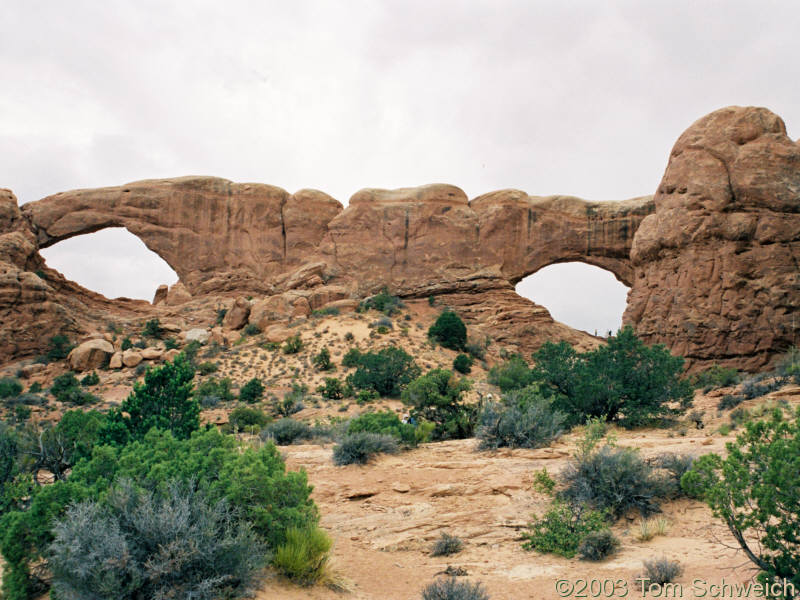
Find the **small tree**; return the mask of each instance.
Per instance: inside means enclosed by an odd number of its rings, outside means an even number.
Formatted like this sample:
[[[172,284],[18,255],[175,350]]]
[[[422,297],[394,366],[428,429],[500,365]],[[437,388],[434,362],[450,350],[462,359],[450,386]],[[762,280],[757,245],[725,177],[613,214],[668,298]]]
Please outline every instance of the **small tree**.
[[[333,368],[330,352],[327,347],[323,347],[321,351],[312,358],[312,362],[319,370],[323,371],[327,371]]]
[[[448,310],[444,310],[439,316],[435,322],[428,330],[428,335],[444,347],[454,350],[463,350],[466,344],[467,338],[467,329],[461,318],[455,312]]]
[[[74,346],[71,344],[69,338],[65,335],[59,334],[50,338],[49,343],[49,348],[46,355],[47,359],[51,361],[60,360],[66,358]]]
[[[456,356],[453,363],[453,368],[460,373],[465,374],[470,373],[473,362],[472,357],[466,354],[461,353]]]
[[[402,395],[403,402],[411,406],[413,417],[434,423],[435,427],[433,435],[435,439],[461,439],[471,436],[474,429],[477,415],[477,406],[462,404],[461,395],[472,387],[467,379],[456,379],[451,371],[440,369],[435,369],[411,382]]]
[[[241,401],[250,403],[255,402],[263,396],[264,387],[260,379],[256,378],[253,378],[244,384],[240,390],[239,398]]]
[[[663,345],[646,346],[634,333],[632,328],[626,327],[618,332],[608,343],[592,351],[580,354],[564,342],[558,344],[546,343],[533,357],[536,363],[532,373],[535,380],[541,382],[544,390],[555,396],[554,407],[569,415],[569,425],[582,422],[588,417],[600,417],[608,421],[615,421],[626,427],[640,426],[656,418],[679,414],[691,403],[693,392],[689,381],[681,378],[683,371],[683,358],[672,356]]]
[[[172,361],[146,371],[144,382],[135,384],[133,392],[122,403],[119,409],[109,411],[109,422],[104,429],[103,436],[106,441],[114,443],[125,443],[128,439],[139,440],[153,427],[169,430],[179,439],[187,439],[199,426],[199,405],[193,397],[193,386],[194,368],[182,353]]]
[[[389,346],[376,352],[367,352],[360,356],[357,370],[346,379],[354,387],[360,389],[372,389],[382,396],[395,397],[399,396],[404,388],[419,374],[420,370],[410,355],[400,348],[393,346]]]
[[[163,336],[163,331],[161,327],[160,322],[158,318],[153,318],[155,319],[148,320],[145,324],[142,331],[142,336],[147,337],[159,339]]]
[[[300,352],[303,347],[303,342],[299,334],[289,337],[285,342],[282,348],[283,353],[288,354],[296,354]]]
[[[489,371],[487,379],[490,384],[498,386],[503,392],[507,392],[518,389],[521,389],[531,384],[534,379],[531,370],[523,357],[519,354],[515,354],[502,364],[493,366]]]
[[[332,377],[326,377],[323,385],[318,386],[317,391],[325,397],[332,400],[338,400],[344,398],[344,390],[341,382],[338,378]]]
[[[780,409],[776,409],[767,420],[747,422],[735,442],[727,443],[727,458],[712,453],[701,457],[694,462],[692,469],[682,477],[681,485],[689,495],[702,498],[711,508],[715,516],[722,519],[746,555],[761,571],[762,580],[769,583],[788,581],[800,589],[800,454],[800,408],[791,420],[787,420]]]

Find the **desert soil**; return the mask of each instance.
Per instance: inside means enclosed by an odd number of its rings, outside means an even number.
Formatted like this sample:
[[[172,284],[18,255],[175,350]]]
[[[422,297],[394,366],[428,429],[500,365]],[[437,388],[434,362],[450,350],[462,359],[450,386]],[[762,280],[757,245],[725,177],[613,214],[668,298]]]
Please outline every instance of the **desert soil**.
[[[321,587],[302,589],[271,578],[257,596],[258,600],[287,599],[419,600],[422,588],[449,566],[466,568],[469,581],[482,581],[493,600],[555,599],[563,597],[556,590],[556,580],[624,580],[630,599],[643,597],[634,580],[642,573],[642,560],[663,557],[679,561],[685,570],[676,582],[683,584],[683,597],[699,597],[701,589],[692,587],[695,579],[713,584],[746,582],[756,575],[724,525],[700,502],[683,499],[663,504],[663,516],[669,521],[668,533],[645,542],[638,540],[639,517],[620,519],[612,529],[623,544],[619,553],[607,561],[594,563],[522,550],[521,534],[533,515],[544,513],[550,499],[532,489],[533,473],[543,468],[556,475],[569,460],[580,432],[576,432],[543,449],[477,452],[475,439],[428,444],[404,454],[381,457],[368,466],[333,466],[331,445],[298,445],[283,447],[289,469],[305,469],[314,488],[313,496],[321,511],[321,523],[334,540],[333,562],[337,571],[350,583],[351,592],[343,594]],[[682,435],[666,430],[616,431],[618,445],[638,447],[645,458],[666,452],[698,455],[709,452],[724,452],[725,441],[731,440],[709,426],[702,430],[692,429]],[[457,535],[466,543],[460,553],[447,557],[430,557],[430,547],[442,531]],[[779,392],[792,403],[800,402],[800,388]],[[714,406],[716,398],[700,398],[696,404]],[[624,597],[620,586],[613,595],[601,597]]]

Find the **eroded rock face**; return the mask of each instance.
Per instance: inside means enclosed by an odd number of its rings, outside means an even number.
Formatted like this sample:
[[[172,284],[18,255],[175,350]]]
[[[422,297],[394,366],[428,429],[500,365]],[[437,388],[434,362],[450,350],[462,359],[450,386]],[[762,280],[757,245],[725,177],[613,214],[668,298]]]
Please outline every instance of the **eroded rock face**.
[[[648,343],[660,342],[696,363],[718,362],[753,370],[764,366],[775,353],[797,342],[800,328],[800,146],[787,137],[783,121],[767,109],[731,107],[714,112],[693,124],[678,140],[671,153],[669,163],[654,199],[656,212],[643,220],[636,234],[631,254],[635,278],[624,317]]]
[[[661,342],[698,364],[719,361],[750,368],[761,366],[796,337],[798,324],[790,320],[798,309],[799,147],[786,136],[782,120],[765,109],[728,108],[697,121],[677,142],[657,195],[618,202],[588,202],[569,196],[536,197],[519,190],[500,190],[469,200],[459,187],[441,184],[395,190],[365,189],[353,195],[347,208],[322,192],[304,189],[292,194],[271,185],[238,183],[207,177],[148,180],[115,187],[60,193],[19,208],[11,192],[0,189],[0,361],[41,351],[52,333],[83,334],[109,315],[176,317],[215,297],[223,307],[240,297],[224,325],[238,328],[248,321],[265,330],[281,331],[289,323],[328,305],[356,306],[358,300],[385,287],[395,294],[408,297],[439,296],[496,336],[528,353],[549,339],[565,339],[584,348],[598,340],[554,322],[546,310],[514,294],[513,285],[525,276],[556,262],[579,261],[603,267],[632,288],[625,317],[648,342]],[[176,270],[181,280],[158,293],[153,303],[121,300],[110,301],[71,282],[47,267],[37,251],[61,240],[107,227],[126,227]]]
[[[324,234],[326,225],[342,208],[339,203],[322,192],[302,190],[293,196],[278,187],[262,184],[234,183],[224,179],[209,177],[184,177],[173,179],[140,181],[122,186],[64,192],[25,205],[22,209],[33,225],[40,247],[46,247],[67,238],[109,227],[124,227],[137,236],[177,272],[182,283],[191,295],[240,289],[267,291],[267,280],[305,262]]]

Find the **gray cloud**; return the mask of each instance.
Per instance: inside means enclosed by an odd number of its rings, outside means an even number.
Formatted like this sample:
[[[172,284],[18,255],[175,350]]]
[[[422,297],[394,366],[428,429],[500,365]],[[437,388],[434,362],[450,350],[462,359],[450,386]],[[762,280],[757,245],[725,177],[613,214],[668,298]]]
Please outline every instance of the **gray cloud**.
[[[14,3],[4,8],[4,34],[0,40],[0,132],[0,185],[13,188],[22,203],[67,189],[116,184],[137,179],[188,174],[212,174],[240,181],[262,181],[288,188],[317,187],[344,201],[361,186],[395,187],[442,181],[460,185],[470,197],[495,189],[514,186],[535,194],[569,193],[592,199],[616,199],[653,193],[676,137],[695,120],[718,107],[734,104],[767,106],[783,117],[796,137],[800,122],[797,94],[799,9],[796,2],[583,1],[353,2],[126,2]],[[102,247],[104,256],[116,256],[107,238],[84,237],[47,250],[48,260],[82,283],[111,295],[117,284],[135,279],[140,287],[132,295],[149,298],[158,282],[146,274],[123,274],[124,261],[106,271],[82,258]],[[599,298],[619,316],[624,303],[600,293]],[[546,304],[557,314],[554,303],[569,305],[567,292]],[[613,328],[597,309],[596,329]],[[120,252],[151,257],[143,250],[130,247]],[[575,275],[563,269],[558,280],[573,281]]]

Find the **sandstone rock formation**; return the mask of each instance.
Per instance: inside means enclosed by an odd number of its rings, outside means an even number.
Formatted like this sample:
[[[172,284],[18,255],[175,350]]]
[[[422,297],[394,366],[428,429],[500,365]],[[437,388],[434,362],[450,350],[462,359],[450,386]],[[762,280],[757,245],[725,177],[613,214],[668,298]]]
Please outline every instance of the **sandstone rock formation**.
[[[637,331],[648,343],[663,342],[676,353],[701,364],[714,361],[752,370],[765,365],[776,351],[784,350],[800,340],[800,186],[800,145],[787,137],[783,120],[766,109],[729,107],[715,112],[694,123],[677,141],[654,199],[656,212],[644,219],[637,231],[631,253],[635,275],[624,320],[635,325]]]
[[[595,338],[554,322],[546,309],[514,294],[515,283],[553,262],[579,261],[602,267],[631,287],[625,318],[649,342],[661,341],[699,366],[715,360],[757,369],[797,339],[799,202],[799,147],[786,136],[782,120],[765,109],[728,108],[701,119],[678,140],[655,199],[647,196],[620,202],[588,202],[569,196],[536,197],[519,190],[500,190],[469,200],[460,188],[442,184],[388,191],[368,188],[353,195],[347,208],[320,191],[304,190],[291,194],[277,187],[200,177],[142,181],[115,187],[65,192],[19,207],[10,191],[0,191],[0,361],[41,352],[54,331],[80,336],[109,315],[131,319],[155,315],[181,318],[211,298],[221,307],[237,298],[224,323],[228,331],[252,322],[276,340],[284,336],[288,324],[324,307],[354,308],[360,299],[383,288],[405,297],[436,295],[495,336],[529,352],[548,339],[565,339],[582,346],[599,343]],[[152,303],[120,299],[112,301],[78,286],[47,267],[37,251],[67,238],[108,227],[126,227],[177,271],[179,282],[158,290]],[[205,342],[212,333],[201,327]]]
[[[68,361],[71,369],[77,372],[87,371],[101,367],[114,353],[114,349],[111,343],[104,339],[93,339],[82,343],[73,349],[68,356]]]

